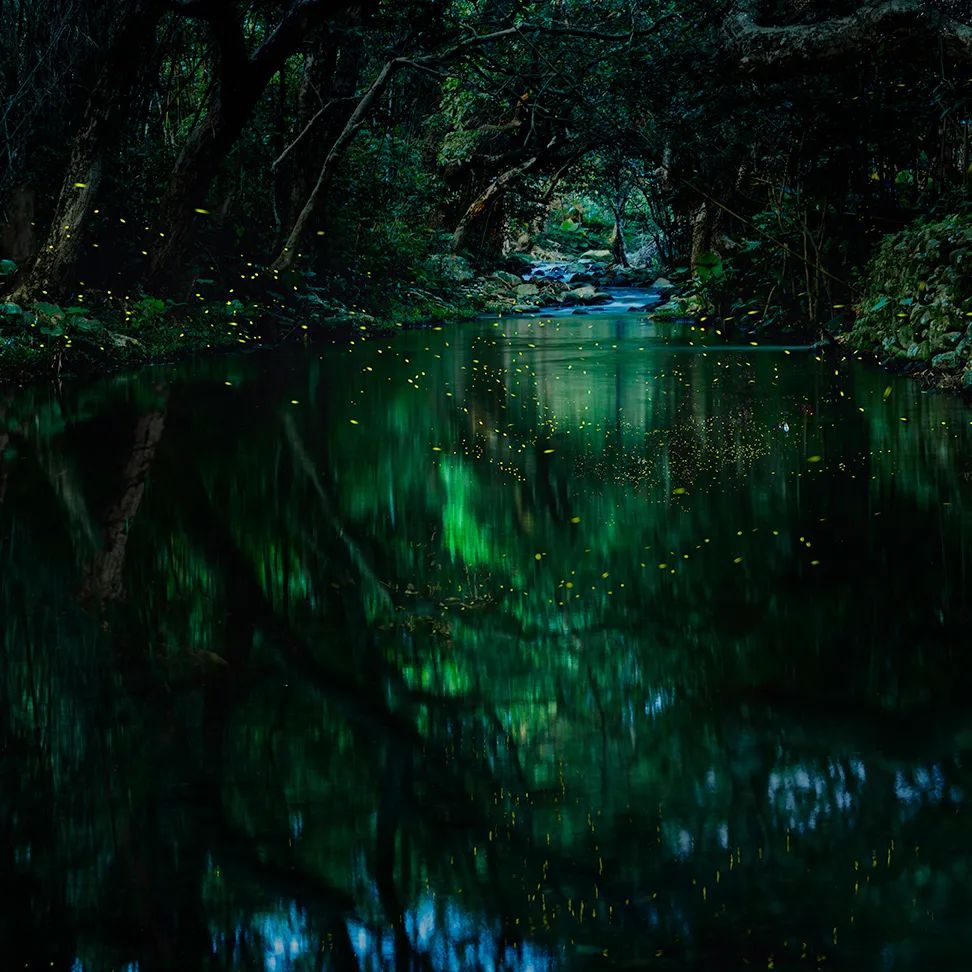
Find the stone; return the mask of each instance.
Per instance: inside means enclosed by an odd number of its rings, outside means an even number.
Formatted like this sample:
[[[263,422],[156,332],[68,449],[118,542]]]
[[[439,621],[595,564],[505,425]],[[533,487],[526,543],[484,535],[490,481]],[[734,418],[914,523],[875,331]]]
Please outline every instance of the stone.
[[[581,254],[580,260],[603,261],[610,261],[612,258],[612,254],[610,250],[596,250],[592,249]]]
[[[516,295],[520,298],[539,295],[539,288],[536,284],[530,283],[521,283],[516,288]]]
[[[651,284],[651,288],[660,291],[672,291],[677,289],[676,285],[664,277],[659,277]]]
[[[427,262],[428,270],[445,280],[456,283],[465,283],[473,279],[475,275],[468,262],[464,257],[454,254],[434,254]]]
[[[957,371],[964,363],[962,356],[956,351],[950,351],[937,354],[932,358],[931,363],[934,368],[945,371]]]
[[[514,274],[502,270],[498,270],[491,275],[490,279],[507,287],[516,287],[520,285],[521,281],[519,277]]]
[[[572,298],[580,302],[586,302],[593,299],[597,292],[595,286],[587,285],[571,289],[567,296]]]

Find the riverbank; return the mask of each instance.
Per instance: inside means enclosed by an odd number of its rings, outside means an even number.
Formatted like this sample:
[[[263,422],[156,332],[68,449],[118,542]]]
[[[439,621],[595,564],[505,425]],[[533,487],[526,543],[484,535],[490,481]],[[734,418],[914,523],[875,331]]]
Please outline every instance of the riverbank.
[[[265,285],[258,270],[242,285],[217,292],[215,280],[197,280],[191,300],[178,301],[149,295],[119,298],[106,292],[81,295],[75,305],[38,302],[29,307],[0,302],[0,384],[70,377],[85,378],[128,368],[177,361],[193,355],[282,346],[291,343],[344,341],[361,332],[376,333],[473,319],[478,316],[563,310],[594,311],[613,300],[602,288],[647,285],[647,271],[611,268],[604,251],[579,255],[548,253],[538,256],[514,253],[499,267],[476,272],[465,258],[446,253],[432,256],[409,282],[360,283],[355,288],[336,278],[320,286],[314,274],[291,274]]]
[[[435,293],[415,287],[401,301],[383,302],[383,307],[370,309],[359,304],[345,305],[309,288],[284,301],[271,292],[246,300],[204,300],[195,306],[146,296],[133,301],[114,301],[102,294],[89,305],[64,306],[41,302],[27,309],[9,303],[0,305],[0,384],[64,378],[87,378],[142,365],[168,363],[198,355],[271,348],[298,343],[344,341],[363,331],[373,333],[433,324],[447,320],[472,320],[485,309],[463,294]]]

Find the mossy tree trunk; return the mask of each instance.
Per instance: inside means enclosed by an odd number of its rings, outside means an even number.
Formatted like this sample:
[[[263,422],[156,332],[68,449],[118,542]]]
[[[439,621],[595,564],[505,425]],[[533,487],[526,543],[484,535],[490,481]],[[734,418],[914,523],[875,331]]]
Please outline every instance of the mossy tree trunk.
[[[60,300],[67,295],[74,278],[88,219],[101,184],[106,158],[116,149],[124,134],[133,92],[147,75],[145,51],[154,49],[153,37],[164,8],[157,0],[146,0],[134,4],[119,27],[88,100],[79,130],[74,140],[50,230],[33,261],[18,280],[11,298],[24,305],[39,299]]]

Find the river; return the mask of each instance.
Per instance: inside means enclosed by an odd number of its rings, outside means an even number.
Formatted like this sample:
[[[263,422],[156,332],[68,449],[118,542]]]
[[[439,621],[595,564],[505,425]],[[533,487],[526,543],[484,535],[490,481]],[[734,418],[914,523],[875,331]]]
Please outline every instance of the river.
[[[968,551],[972,550],[972,417],[962,404],[858,363],[799,349],[728,342],[710,329],[601,314],[483,321],[320,347],[214,358],[81,383],[0,392],[0,830],[3,966],[12,969],[519,969],[914,969],[966,967],[972,948],[972,665]]]

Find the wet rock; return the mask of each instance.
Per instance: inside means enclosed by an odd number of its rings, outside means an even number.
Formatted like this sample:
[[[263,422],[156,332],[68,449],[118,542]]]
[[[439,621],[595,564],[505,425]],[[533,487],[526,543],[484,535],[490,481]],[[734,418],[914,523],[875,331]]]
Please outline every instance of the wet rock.
[[[580,258],[581,261],[589,260],[592,261],[610,261],[612,258],[612,254],[610,250],[592,250],[584,251]]]
[[[578,303],[607,303],[611,301],[610,295],[599,292],[594,286],[583,286],[578,288],[572,289],[565,295],[565,299],[572,299]]]
[[[663,277],[658,277],[651,285],[652,288],[658,291],[662,291],[669,292],[677,289],[676,285],[669,280]]]
[[[516,287],[515,294],[520,298],[539,295],[540,289],[537,284],[531,283],[521,283]]]
[[[932,366],[938,370],[949,371],[955,371],[962,367],[964,363],[963,357],[956,351],[950,351],[935,355],[931,361]]]

